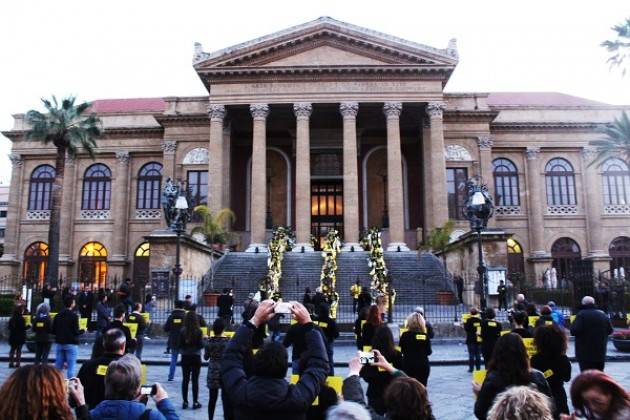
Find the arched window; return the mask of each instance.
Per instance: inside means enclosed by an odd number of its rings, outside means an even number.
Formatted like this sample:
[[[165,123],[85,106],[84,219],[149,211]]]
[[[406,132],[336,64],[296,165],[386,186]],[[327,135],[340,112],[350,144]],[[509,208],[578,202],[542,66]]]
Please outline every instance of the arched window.
[[[622,160],[617,158],[611,158],[603,162],[602,167],[602,173],[604,205],[624,205],[630,203],[630,172],[628,164]]]
[[[48,244],[44,242],[35,242],[27,247],[24,253],[23,276],[24,280],[28,282],[35,283],[42,287],[45,277],[48,258]]]
[[[561,158],[554,158],[548,162],[545,168],[545,172],[547,196],[547,202],[548,206],[576,205],[575,182],[574,170],[570,163],[566,160]]]
[[[160,208],[161,187],[162,173],[162,166],[160,163],[152,162],[144,165],[140,170],[138,174],[137,187],[137,198],[136,209],[156,209]]]
[[[136,250],[134,255],[133,268],[133,275],[135,287],[140,288],[146,286],[149,281],[150,275],[150,244],[146,242],[140,245]]]
[[[507,239],[507,254],[508,252],[507,267],[508,275],[515,273],[519,273],[524,274],[524,261],[522,247],[518,242],[511,238]]]
[[[107,276],[107,259],[108,253],[106,248],[101,243],[95,242],[89,242],[82,247],[79,256],[79,275],[81,283],[89,283],[93,284],[97,287],[104,287]]]
[[[612,259],[610,265],[611,270],[613,275],[615,269],[619,269],[623,267],[623,273],[626,279],[630,278],[630,238],[628,237],[621,236],[614,239],[609,246],[609,254]]]
[[[573,240],[571,238],[563,237],[554,242],[551,249],[551,254],[553,259],[552,264],[556,269],[556,272],[559,285],[566,285],[566,280],[571,278],[571,274],[575,272],[581,261],[581,253],[579,245]]]
[[[520,206],[518,173],[515,164],[506,158],[498,158],[493,161],[493,171],[495,191],[495,204],[498,206]]]
[[[106,165],[98,163],[88,167],[85,173],[83,181],[83,187],[82,210],[110,210],[111,182],[111,171]]]
[[[52,201],[52,188],[55,176],[55,170],[53,166],[49,165],[41,165],[36,167],[31,174],[29,188],[29,195],[28,210],[50,210]]]

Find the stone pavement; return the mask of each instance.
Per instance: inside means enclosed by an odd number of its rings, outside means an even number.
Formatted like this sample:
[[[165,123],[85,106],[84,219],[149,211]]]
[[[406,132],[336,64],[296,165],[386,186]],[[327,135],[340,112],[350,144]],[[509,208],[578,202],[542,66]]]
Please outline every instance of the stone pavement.
[[[466,347],[458,340],[434,344],[431,359],[434,363],[432,367],[428,387],[430,399],[433,405],[436,418],[449,420],[474,419],[473,413],[474,401],[471,389],[471,378],[466,366],[459,363],[467,358]],[[147,383],[160,382],[166,389],[175,404],[182,419],[200,420],[207,417],[208,391],[206,387],[207,368],[203,366],[200,378],[200,401],[204,406],[199,410],[181,410],[181,368],[177,369],[175,381],[167,383],[168,356],[163,354],[164,346],[162,340],[151,340],[145,346],[145,360],[148,364]],[[630,363],[626,362],[608,362],[605,370],[629,390],[630,388]],[[4,341],[0,345],[0,383],[2,383],[11,372],[7,366],[8,345]],[[343,364],[356,352],[352,345],[340,345],[335,348],[335,357],[339,365]],[[91,344],[83,344],[80,349],[80,358],[89,358]],[[340,367],[335,370],[337,375],[343,376],[347,375],[347,368]],[[221,405],[219,400],[215,419],[223,419]],[[608,356],[621,356],[610,345]],[[579,371],[578,365],[573,363],[573,378]],[[32,358],[32,353],[24,352],[25,359]],[[573,345],[570,345],[569,354],[573,355]],[[444,363],[455,363],[455,365],[444,365]],[[51,355],[54,359],[54,346]],[[149,403],[149,407],[153,407],[153,403]]]

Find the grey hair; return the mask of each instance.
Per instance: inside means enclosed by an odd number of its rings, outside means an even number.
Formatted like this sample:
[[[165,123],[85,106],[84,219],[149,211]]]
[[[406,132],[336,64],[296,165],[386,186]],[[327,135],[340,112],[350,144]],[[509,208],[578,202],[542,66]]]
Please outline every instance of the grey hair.
[[[105,352],[112,353],[125,348],[126,342],[126,337],[124,333],[121,329],[117,328],[113,328],[108,330],[103,334],[102,339],[102,344]]]
[[[595,304],[595,300],[593,297],[589,296],[584,296],[581,302],[583,306],[584,305],[593,305]]]
[[[518,420],[553,420],[553,416],[551,412],[551,403],[549,398],[545,395],[533,388],[528,386],[515,386],[510,388],[496,397],[487,417],[488,420],[501,420],[505,419]]]
[[[104,382],[105,384],[105,399],[110,400],[133,400],[137,396],[141,383],[141,365],[139,360],[131,354],[127,354],[119,359],[110,363],[107,369]]]
[[[518,295],[517,293],[516,300],[520,302],[520,301],[524,301],[525,299],[525,298],[524,294],[520,293]]]
[[[39,315],[44,315],[44,314],[48,315],[50,311],[50,307],[49,306],[46,302],[42,302],[37,306],[36,313],[39,317]]]
[[[418,313],[424,316],[424,308],[421,306],[417,306],[414,308],[414,312]]]
[[[370,420],[371,416],[367,409],[361,405],[355,402],[348,401],[344,401],[328,409],[327,416],[327,420]]]

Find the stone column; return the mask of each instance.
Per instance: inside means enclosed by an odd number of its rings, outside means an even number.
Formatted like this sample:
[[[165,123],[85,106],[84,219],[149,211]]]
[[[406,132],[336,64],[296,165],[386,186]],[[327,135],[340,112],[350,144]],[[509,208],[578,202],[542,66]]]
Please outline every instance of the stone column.
[[[311,229],[311,188],[310,179],[311,175],[310,166],[310,116],[312,112],[312,105],[309,103],[296,103],[292,106],[296,117],[296,140],[295,157],[296,161],[295,182],[296,187],[295,202],[296,215],[295,216],[296,238],[296,246],[292,249],[296,252],[307,251],[313,251],[310,241]]]
[[[359,205],[357,149],[356,117],[360,105],[356,102],[344,102],[340,104],[340,110],[343,120],[343,206],[344,228],[344,250],[349,251],[353,249],[360,252],[362,249],[359,243]]]
[[[177,141],[173,140],[164,140],[161,145],[161,148],[163,152],[163,169],[162,173],[163,181],[164,182],[169,178],[175,180],[176,164],[175,160],[176,158]]]
[[[422,239],[423,243],[427,238],[433,225],[433,198],[431,192],[432,188],[431,175],[431,163],[430,159],[431,153],[431,144],[430,137],[431,133],[430,128],[430,123],[428,115],[422,116],[422,150],[423,192],[422,190],[423,198],[423,218]]]
[[[225,109],[224,105],[218,104],[211,104],[207,107],[210,119],[210,126],[208,166],[208,206],[214,214],[219,210],[224,207],[224,172],[224,150],[223,123],[225,115]]]
[[[444,153],[443,112],[446,108],[445,102],[431,102],[427,104],[426,110],[429,117],[430,125],[429,131],[430,137],[428,149],[429,149],[428,163],[430,167],[430,176],[429,180],[430,188],[425,194],[430,194],[431,198],[431,208],[426,209],[431,216],[431,224],[426,227],[429,231],[436,227],[442,226],[448,219],[448,204],[446,188],[446,165]]]
[[[23,250],[18,250],[19,242],[21,212],[23,175],[23,165],[24,161],[21,155],[17,154],[8,155],[12,165],[12,173],[9,194],[9,203],[5,235],[4,254],[1,259],[4,261],[18,261],[18,256]]]
[[[60,272],[64,278],[73,277],[68,267],[72,264],[72,255],[74,251],[73,243],[74,223],[74,208],[76,189],[76,165],[75,158],[66,155],[64,179],[63,184],[60,224],[60,268],[66,266],[65,272]]]
[[[479,174],[486,185],[493,201],[495,196],[494,191],[495,190],[493,172],[491,149],[492,151],[493,141],[489,136],[479,136],[477,139],[479,150]],[[488,227],[496,227],[496,216],[488,219]]]
[[[129,165],[131,157],[129,151],[116,151],[117,166],[115,182],[113,186],[112,203],[112,215],[114,224],[113,247],[112,260],[122,265],[126,265],[127,261],[127,239],[129,207]],[[124,274],[121,270],[120,274],[122,278]]]
[[[528,204],[527,202],[528,225],[530,236],[530,258],[548,258],[548,254],[545,250],[544,241],[544,221],[543,210],[547,203],[543,203],[541,198],[544,190],[540,168],[540,162],[538,158],[540,151],[539,147],[528,147],[525,152],[527,160],[527,188]]]
[[[610,257],[602,233],[603,196],[601,189],[601,176],[598,170],[599,165],[592,164],[598,155],[596,147],[584,147],[582,152],[583,164],[583,175],[582,179],[584,187],[584,192],[580,198],[586,211],[586,229],[588,240],[588,259],[593,260],[593,266],[595,271],[604,271],[609,269],[609,265]]]
[[[252,165],[251,173],[250,226],[251,235],[250,244],[247,250],[249,252],[266,252],[267,246],[265,242],[266,236],[266,175],[267,171],[266,156],[266,119],[269,113],[269,106],[266,104],[251,104],[250,109],[253,119]]]
[[[383,108],[386,118],[387,140],[387,189],[390,242],[387,249],[388,251],[409,250],[405,243],[404,232],[404,207],[401,147],[399,117],[402,110],[402,103],[398,102],[386,102]]]

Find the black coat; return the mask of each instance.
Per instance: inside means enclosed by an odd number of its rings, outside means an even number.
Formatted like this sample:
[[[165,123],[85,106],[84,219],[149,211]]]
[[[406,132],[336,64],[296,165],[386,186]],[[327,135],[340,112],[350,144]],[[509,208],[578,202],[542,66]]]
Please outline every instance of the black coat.
[[[117,360],[121,357],[121,355],[110,353],[106,353],[99,357],[85,362],[81,367],[77,375],[83,385],[86,404],[92,409],[96,407],[100,402],[104,400],[105,388],[104,381],[106,368],[112,361]]]
[[[53,331],[55,335],[55,342],[58,344],[79,344],[79,335],[83,333],[79,329],[79,317],[72,311],[68,309],[65,309],[56,315],[53,321]]]
[[[377,328],[381,327],[379,326],[375,326],[366,322],[363,326],[362,330],[361,331],[361,337],[363,346],[372,346],[372,341]]]
[[[124,333],[126,340],[125,353],[134,353],[136,346],[136,341],[132,339],[130,329],[126,326],[119,320],[114,319],[108,326],[102,330],[102,334],[99,340],[95,341],[93,345],[92,358],[100,357],[104,354],[103,339],[104,334],[108,331],[112,329],[120,329]]]
[[[29,327],[27,325],[22,315],[18,317],[11,317],[9,321],[9,341],[10,345],[15,346],[20,346],[24,344],[26,340],[26,331]]]
[[[315,330],[312,322],[301,327],[304,331],[305,340],[310,354],[306,361],[306,366],[296,385],[290,384],[283,378],[269,378],[254,376],[248,378],[244,369],[244,351],[251,349],[251,342],[254,331],[254,327],[249,322],[240,326],[235,335],[229,343],[224,354],[221,367],[221,376],[223,387],[233,406],[235,419],[290,419],[300,420],[306,418],[306,413],[320,390],[320,385],[324,380],[329,370],[329,365],[324,343],[319,332]]]
[[[217,298],[218,314],[219,317],[231,317],[233,314],[233,309],[232,309],[234,302],[234,297],[228,294],[222,294]]]
[[[487,356],[489,360],[495,345],[500,335],[502,328],[501,323],[495,319],[487,319],[481,321],[481,335],[482,341],[481,346],[485,361]]]
[[[323,334],[327,343],[332,344],[334,340],[338,338],[340,334],[339,333],[337,325],[335,320],[328,317],[324,318],[319,316],[317,323]]]
[[[169,316],[164,326],[164,331],[169,334],[168,339],[168,346],[172,349],[177,350],[179,343],[179,338],[181,329],[183,326],[183,320],[186,314],[186,312],[182,309],[175,309]]]
[[[575,351],[578,361],[596,362],[600,363],[605,361],[606,352],[608,337],[613,331],[610,320],[604,312],[592,306],[583,309],[578,313],[570,328],[571,335],[575,336]]]
[[[517,334],[521,336],[521,338],[533,338],[533,334],[532,333],[529,329],[525,328],[515,328],[510,332]]]
[[[477,334],[477,329],[481,327],[481,320],[478,316],[468,318],[464,325],[464,329],[466,333],[466,344],[474,344],[478,343]]]
[[[432,354],[431,342],[428,333],[422,333],[407,331],[401,335],[399,342],[403,358],[403,369],[406,374],[418,380],[422,383],[426,382],[429,372],[429,361],[428,356]]]
[[[570,381],[571,377],[571,363],[566,355],[557,355],[557,357],[544,357],[541,353],[533,355],[530,362],[532,367],[542,372],[546,378],[555,401],[555,414],[558,419],[560,413],[570,414],[567,402],[567,395],[563,384]]]
[[[393,379],[393,376],[387,372],[381,372],[377,366],[366,365],[361,368],[360,375],[368,384],[368,388],[366,393],[368,400],[368,404],[379,414],[384,415],[386,410],[384,399],[384,394],[387,387]],[[392,355],[386,356],[386,359],[397,369],[403,369],[403,361],[401,353],[397,351]]]
[[[38,316],[33,320],[33,331],[35,334],[35,341],[41,343],[46,343],[51,341],[51,336],[50,336],[53,332],[53,324],[51,319],[49,315],[44,317]]]
[[[514,384],[507,384],[496,372],[490,371],[487,375],[483,383],[474,406],[474,412],[477,418],[481,420],[485,420],[489,411],[492,406],[496,396]],[[539,371],[532,369],[530,372],[530,384],[534,385],[537,389],[539,391],[551,398],[553,397],[548,384],[542,373]]]

